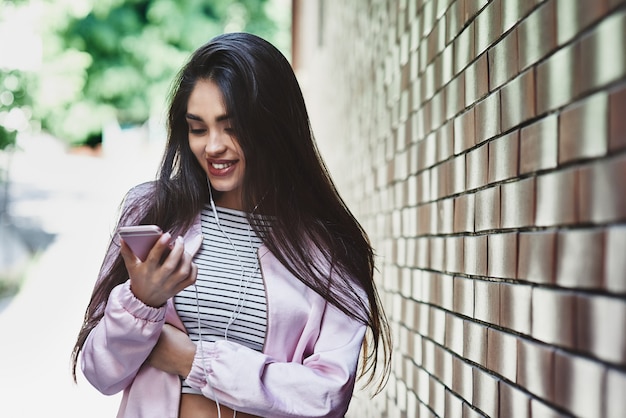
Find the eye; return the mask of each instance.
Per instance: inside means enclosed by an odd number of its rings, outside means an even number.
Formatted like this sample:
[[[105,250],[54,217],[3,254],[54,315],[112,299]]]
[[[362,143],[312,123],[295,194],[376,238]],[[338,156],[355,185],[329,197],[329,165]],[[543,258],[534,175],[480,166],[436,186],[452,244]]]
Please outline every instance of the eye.
[[[190,126],[189,131],[189,133],[193,135],[201,135],[205,133],[206,131],[206,129],[202,128],[191,128]]]

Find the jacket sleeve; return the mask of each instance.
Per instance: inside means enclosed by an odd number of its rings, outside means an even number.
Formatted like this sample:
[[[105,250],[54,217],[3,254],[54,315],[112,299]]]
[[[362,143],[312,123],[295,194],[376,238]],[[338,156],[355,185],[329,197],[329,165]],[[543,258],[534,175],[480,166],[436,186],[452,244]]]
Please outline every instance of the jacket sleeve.
[[[109,395],[117,393],[127,387],[131,382],[157,342],[163,326],[166,311],[165,307],[157,308],[149,307],[135,297],[130,289],[130,281],[113,288],[108,300],[103,318],[90,333],[83,348],[81,365],[83,373],[89,382],[102,393]]]
[[[366,326],[351,319],[332,305],[327,304],[319,335],[312,354],[301,363],[293,362],[278,362],[266,355],[228,341],[219,341],[215,343],[205,343],[197,349],[192,368],[186,380],[190,386],[202,391],[204,395],[236,410],[261,416],[282,417],[343,417],[348,407],[353,391],[359,354]]]
[[[89,334],[81,351],[81,367],[84,375],[91,384],[104,394],[113,394],[122,390],[130,383],[158,340],[164,322],[165,308],[153,308],[146,305],[135,297],[130,289],[129,280],[113,288],[103,309],[103,317]],[[153,183],[145,183],[130,190],[124,200],[118,226],[138,223],[143,215],[142,210],[146,205],[142,205],[154,190]],[[97,283],[101,282],[119,254],[119,242],[115,233],[112,237],[101,268]]]

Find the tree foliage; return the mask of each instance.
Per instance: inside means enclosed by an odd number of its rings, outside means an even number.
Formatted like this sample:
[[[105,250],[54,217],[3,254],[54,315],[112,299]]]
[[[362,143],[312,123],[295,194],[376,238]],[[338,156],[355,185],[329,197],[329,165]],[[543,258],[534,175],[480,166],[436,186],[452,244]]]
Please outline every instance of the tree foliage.
[[[26,128],[29,122],[30,115],[31,111],[30,106],[30,98],[27,93],[27,85],[28,75],[18,70],[0,70],[0,150],[7,148],[15,143],[17,132]]]
[[[245,31],[255,33],[272,41],[281,29],[266,11],[268,0],[92,0],[93,4],[81,9],[74,4],[61,23],[53,24],[49,29],[54,36],[45,36],[43,67],[36,91],[35,116],[42,121],[43,128],[74,143],[84,143],[97,138],[105,124],[115,119],[122,124],[142,124],[152,115],[162,115],[172,79],[192,51],[215,35],[227,31]],[[62,18],[56,1],[57,10],[50,7],[50,13],[57,13]]]

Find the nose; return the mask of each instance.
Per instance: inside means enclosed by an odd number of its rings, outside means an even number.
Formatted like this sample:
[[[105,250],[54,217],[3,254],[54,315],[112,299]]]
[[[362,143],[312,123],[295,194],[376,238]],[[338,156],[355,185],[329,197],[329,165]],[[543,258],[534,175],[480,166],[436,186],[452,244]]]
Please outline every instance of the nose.
[[[205,153],[209,156],[218,156],[224,153],[227,149],[227,144],[225,138],[217,132],[213,131],[207,135],[207,141],[205,147]]]

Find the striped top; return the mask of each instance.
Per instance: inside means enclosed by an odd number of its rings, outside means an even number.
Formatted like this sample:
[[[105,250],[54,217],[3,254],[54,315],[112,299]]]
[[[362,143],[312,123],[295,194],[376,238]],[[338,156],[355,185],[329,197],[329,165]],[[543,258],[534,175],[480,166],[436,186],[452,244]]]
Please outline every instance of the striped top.
[[[196,284],[189,286],[174,297],[176,310],[187,330],[191,339],[196,343],[200,339],[211,342],[224,339],[239,343],[257,351],[262,351],[266,332],[266,300],[265,289],[260,270],[257,251],[263,242],[250,227],[244,212],[236,210],[217,207],[217,221],[211,206],[206,206],[201,213],[201,222],[203,242],[193,261],[198,265],[198,274]],[[199,393],[189,387],[183,383],[183,393]]]

